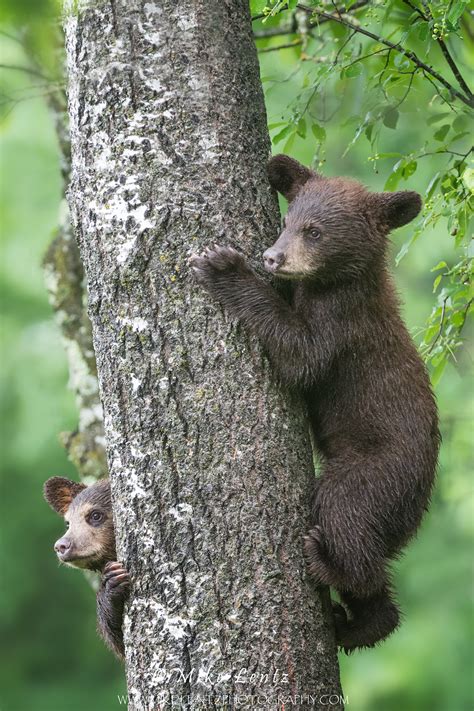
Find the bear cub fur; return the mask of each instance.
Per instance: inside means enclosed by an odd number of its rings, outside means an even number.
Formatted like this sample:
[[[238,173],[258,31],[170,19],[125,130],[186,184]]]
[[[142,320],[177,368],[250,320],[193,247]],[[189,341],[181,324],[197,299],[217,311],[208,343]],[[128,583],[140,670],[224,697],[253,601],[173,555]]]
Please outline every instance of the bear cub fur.
[[[190,259],[197,280],[222,306],[260,339],[280,380],[303,396],[322,465],[322,474],[316,479],[313,509],[313,527],[303,542],[308,569],[317,584],[333,586],[343,603],[333,605],[338,645],[347,652],[360,647],[370,647],[387,637],[399,625],[399,611],[394,597],[388,565],[414,535],[429,504],[436,466],[439,442],[437,411],[426,370],[401,318],[397,296],[386,265],[390,231],[411,221],[421,211],[421,198],[416,192],[372,193],[351,179],[322,177],[287,156],[278,155],[269,162],[269,183],[289,201],[283,231],[274,245],[263,254],[265,270],[291,285],[287,299],[254,273],[242,255],[233,248],[218,246]]]
[[[97,617],[98,631],[110,649],[122,660],[124,653],[122,626],[124,604],[129,590],[129,576],[122,564],[116,561],[115,537],[113,524],[110,485],[109,480],[101,480],[89,486],[60,477],[52,477],[44,484],[44,495],[53,510],[63,516],[68,530],[54,545],[54,549],[60,562],[74,567],[101,572],[101,581],[97,596]]]

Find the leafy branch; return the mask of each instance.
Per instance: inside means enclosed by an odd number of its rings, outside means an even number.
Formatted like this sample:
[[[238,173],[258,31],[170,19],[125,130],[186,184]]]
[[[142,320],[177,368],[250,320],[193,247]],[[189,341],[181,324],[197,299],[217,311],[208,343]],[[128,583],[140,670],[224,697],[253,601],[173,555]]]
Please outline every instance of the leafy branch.
[[[474,109],[474,95],[462,78],[459,71],[456,67],[457,73],[461,77],[464,93],[458,90],[443,76],[435,69],[424,62],[412,51],[406,49],[398,43],[393,43],[389,40],[378,35],[352,22],[339,11],[331,14],[317,8],[311,8],[298,3],[297,7],[303,11],[322,18],[328,21],[334,21],[350,29],[355,33],[361,34],[403,55],[426,73],[430,75],[446,88],[451,94],[470,107]],[[456,66],[452,60],[446,47],[443,42],[444,49],[451,61],[450,66]]]
[[[430,24],[433,23],[433,27],[434,35],[446,60],[459,84],[467,96],[472,96],[472,92],[463,77],[450,52],[447,46],[442,33],[440,33],[427,3],[425,3],[426,14],[409,0],[402,0],[407,5],[425,22]]]
[[[266,0],[271,7],[264,8],[265,25],[256,26],[266,91],[282,92],[281,83],[288,82],[283,107],[270,122],[272,141],[279,149],[290,154],[295,144],[306,151],[313,144],[313,165],[320,169],[326,160],[325,153],[341,145],[341,158],[354,149],[364,161],[364,149],[359,146],[364,137],[370,144],[368,159],[377,174],[382,161],[391,160],[384,190],[396,190],[420,171],[420,179],[410,187],[424,193],[424,208],[396,259],[397,265],[422,235],[433,228],[446,235],[443,273],[434,278],[434,304],[420,335],[419,350],[431,366],[434,383],[438,380],[449,360],[456,361],[456,355],[464,341],[462,332],[473,309],[473,256],[469,226],[474,207],[474,171],[467,163],[474,149],[469,142],[474,96],[462,74],[462,58],[474,50],[474,37],[464,10],[468,6],[464,0],[440,0],[436,3],[423,0],[389,0],[385,3],[347,1],[341,6],[333,0],[296,1]],[[265,59],[266,54],[293,47],[294,64],[290,74],[282,79],[281,70]],[[421,133],[410,128],[409,118],[415,112],[425,128]],[[407,144],[393,132],[403,120],[405,124],[400,136],[411,136]],[[271,39],[284,34],[291,40],[278,47]],[[254,7],[262,8],[262,0],[252,0]],[[446,44],[449,34],[453,37],[452,49]],[[422,141],[416,145],[413,137],[419,135]],[[448,68],[454,79],[444,73]]]

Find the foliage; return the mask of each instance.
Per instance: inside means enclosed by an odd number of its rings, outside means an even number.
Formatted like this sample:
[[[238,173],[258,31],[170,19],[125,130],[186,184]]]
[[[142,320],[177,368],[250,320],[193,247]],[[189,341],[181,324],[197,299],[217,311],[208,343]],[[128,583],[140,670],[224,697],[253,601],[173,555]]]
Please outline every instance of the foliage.
[[[423,329],[419,329],[421,353],[433,366],[433,380],[437,382],[449,358],[453,358],[463,341],[463,328],[473,305],[471,236],[469,228],[474,206],[473,171],[468,164],[472,152],[470,126],[473,117],[474,97],[465,79],[474,51],[473,24],[464,1],[421,2],[417,0],[397,0],[368,2],[351,0],[339,9],[333,1],[310,0],[305,3],[253,0],[252,11],[259,20],[254,22],[260,53],[291,51],[293,68],[287,79],[293,96],[279,119],[269,124],[275,149],[290,153],[298,139],[314,141],[313,162],[316,168],[324,165],[328,133],[346,125],[352,134],[342,152],[344,157],[360,142],[365,141],[366,157],[376,174],[382,162],[391,166],[383,187],[387,190],[403,189],[418,174],[424,162],[429,164],[423,212],[415,224],[413,233],[401,248],[396,259],[397,265],[417,239],[439,224],[447,225],[446,256],[434,283],[435,303]],[[392,137],[405,135],[407,119],[421,123],[425,129],[405,142]],[[274,76],[263,76],[268,98],[274,86]]]

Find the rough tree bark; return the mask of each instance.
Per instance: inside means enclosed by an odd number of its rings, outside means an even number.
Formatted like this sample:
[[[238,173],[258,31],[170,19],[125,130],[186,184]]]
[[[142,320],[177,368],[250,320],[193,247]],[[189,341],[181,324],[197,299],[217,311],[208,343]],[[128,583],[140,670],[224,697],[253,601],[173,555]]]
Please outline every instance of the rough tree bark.
[[[250,696],[266,699],[264,709],[281,708],[286,697],[309,694],[315,699],[300,700],[299,708],[327,708],[327,694],[340,694],[336,653],[330,616],[305,575],[302,552],[314,475],[304,412],[277,391],[260,350],[194,286],[186,263],[191,252],[217,241],[235,245],[258,265],[263,248],[274,240],[278,227],[278,205],[268,186],[265,169],[269,151],[264,106],[246,1],[112,0],[105,2],[67,0],[65,19],[72,149],[70,203],[86,272],[105,427],[119,555],[130,571],[134,586],[124,622],[130,709],[190,708],[255,708]]]

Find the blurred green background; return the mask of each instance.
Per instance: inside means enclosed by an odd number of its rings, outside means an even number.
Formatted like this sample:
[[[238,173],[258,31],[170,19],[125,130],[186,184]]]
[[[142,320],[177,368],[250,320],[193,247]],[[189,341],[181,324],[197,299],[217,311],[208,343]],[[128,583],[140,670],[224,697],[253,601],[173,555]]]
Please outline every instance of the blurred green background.
[[[117,695],[126,691],[121,667],[105,649],[95,633],[95,602],[92,590],[80,572],[58,567],[51,547],[64,527],[42,499],[41,486],[50,475],[77,477],[57,439],[59,431],[74,430],[77,419],[72,395],[68,390],[66,360],[45,291],[40,261],[55,231],[61,188],[58,151],[53,123],[46,106],[45,91],[25,71],[5,70],[2,85],[16,102],[8,105],[0,127],[1,171],[0,199],[2,238],[1,282],[3,311],[1,361],[2,510],[1,527],[1,629],[0,708],[5,711],[81,711],[86,708],[107,711],[118,707]],[[430,512],[418,536],[396,568],[396,582],[405,619],[401,629],[381,647],[340,658],[343,689],[352,711],[469,711],[473,708],[472,677],[472,559],[474,522],[471,484],[473,415],[471,361],[466,343],[458,353],[456,365],[450,364],[437,388],[443,438],[438,483]],[[441,224],[418,240],[395,271],[408,326],[415,331],[423,325],[433,305],[431,266],[453,256],[445,227]],[[324,173],[357,177],[375,189],[382,189],[390,166],[375,173],[367,158],[367,146],[360,142],[345,157],[341,157],[354,128],[338,119],[328,125]],[[418,95],[407,99],[397,131],[387,132],[384,150],[389,151],[409,142],[420,142],[426,127],[422,112],[423,98]],[[266,96],[269,122],[278,121],[295,88],[291,80],[274,84]],[[290,52],[261,55],[263,76],[288,77],[294,60]],[[19,43],[2,35],[2,64],[25,65],[27,60]],[[308,164],[314,158],[315,138],[297,139],[290,153]],[[434,167],[427,161],[404,187],[424,192]],[[410,226],[394,234],[394,254],[409,236]]]

